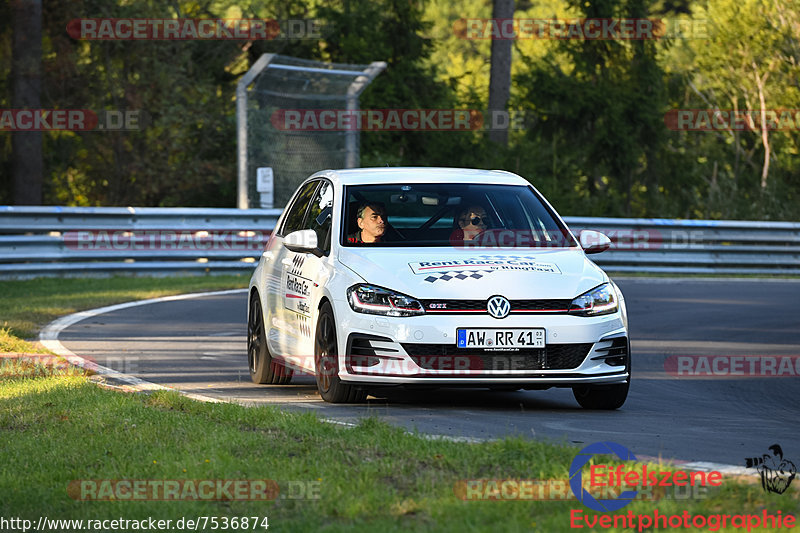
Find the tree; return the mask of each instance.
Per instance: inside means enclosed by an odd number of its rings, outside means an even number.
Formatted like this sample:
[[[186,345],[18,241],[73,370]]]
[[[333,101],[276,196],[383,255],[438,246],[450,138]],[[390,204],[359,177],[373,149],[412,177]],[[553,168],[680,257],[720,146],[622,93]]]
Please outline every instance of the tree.
[[[434,42],[426,36],[431,26],[423,19],[422,3],[405,0],[348,0],[342,4],[332,3],[318,9],[317,16],[338,30],[325,38],[324,49],[319,59],[335,62],[368,64],[372,61],[382,60],[388,63],[387,69],[376,78],[361,96],[361,108],[367,109],[453,109],[457,104],[454,90],[437,78],[435,67],[428,60],[434,48]],[[469,133],[448,131],[438,132],[361,132],[362,165],[446,165],[458,160],[460,165],[468,166],[469,157],[474,153],[471,145],[472,139]]]
[[[489,112],[506,111],[510,94],[511,78],[512,44],[512,40],[495,38],[491,45],[491,68],[489,94]],[[494,0],[492,17],[496,23],[500,24],[505,20],[514,18],[514,0]],[[490,140],[506,145],[508,141],[508,129],[492,129],[489,133]]]
[[[133,131],[107,131],[53,132],[45,136],[45,157],[47,176],[46,200],[53,203],[78,205],[229,206],[235,203],[235,129],[233,96],[237,73],[232,71],[240,61],[248,41],[99,41],[74,39],[63,30],[74,13],[91,13],[96,17],[119,18],[225,18],[226,8],[189,1],[165,3],[153,0],[115,5],[104,0],[84,0],[77,7],[72,0],[49,0],[44,16],[49,49],[43,95],[47,106],[95,110],[129,110],[142,112],[141,128]]]
[[[566,39],[557,42],[557,47],[542,59],[522,57],[527,69],[515,77],[515,83],[520,93],[519,100],[524,107],[535,110],[539,120],[535,128],[529,130],[526,141],[534,145],[550,147],[553,178],[571,183],[574,195],[585,199],[587,207],[600,214],[630,216],[643,209],[640,192],[655,189],[659,171],[652,158],[664,134],[663,116],[666,106],[662,72],[656,60],[656,44],[651,40],[596,40]],[[647,0],[596,0],[590,3],[573,0],[571,8],[580,13],[579,18],[642,18],[648,14]]]
[[[672,81],[671,107],[679,109],[730,110],[750,115],[748,128],[720,128],[712,131],[671,133],[669,139],[670,165],[683,168],[691,183],[692,216],[716,218],[739,218],[796,219],[800,214],[798,207],[800,164],[796,158],[800,147],[799,119],[791,112],[791,124],[775,123],[773,111],[798,109],[800,102],[800,12],[788,3],[759,0],[716,0],[694,7],[693,19],[706,22],[707,36],[676,41],[663,58],[664,64],[669,65]]]
[[[12,4],[13,30],[12,59],[12,109],[41,109],[42,18],[42,7],[41,0],[14,0]],[[42,132],[14,132],[11,139],[12,147],[13,203],[23,205],[37,205],[42,203],[43,164],[42,153]]]
[[[731,109],[755,112],[750,126],[756,135],[740,136],[731,129],[725,134],[732,138],[737,157],[742,154],[749,165],[754,166],[752,147],[759,144],[762,152],[759,184],[762,190],[767,187],[770,163],[774,156],[771,144],[768,111],[777,108],[785,108],[799,104],[797,80],[800,76],[800,11],[783,3],[761,0],[717,0],[698,12],[697,16],[708,19],[710,36],[709,40],[687,42],[686,46],[691,48],[694,63],[688,73],[689,83],[697,102],[714,109]]]

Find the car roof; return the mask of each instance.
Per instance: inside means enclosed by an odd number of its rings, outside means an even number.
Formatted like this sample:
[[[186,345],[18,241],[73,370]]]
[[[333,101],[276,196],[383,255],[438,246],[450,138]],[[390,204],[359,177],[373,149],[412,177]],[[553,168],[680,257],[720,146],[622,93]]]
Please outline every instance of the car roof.
[[[332,170],[327,170],[317,173],[314,177],[325,176],[343,185],[387,184],[421,183],[483,183],[517,185],[529,185],[528,181],[518,175],[502,170],[492,170],[457,168],[419,167],[377,167],[367,168]]]

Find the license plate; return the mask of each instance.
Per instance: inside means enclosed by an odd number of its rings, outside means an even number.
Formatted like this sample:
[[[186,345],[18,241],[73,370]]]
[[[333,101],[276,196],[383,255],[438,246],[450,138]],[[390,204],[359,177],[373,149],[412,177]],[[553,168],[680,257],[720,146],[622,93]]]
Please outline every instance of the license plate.
[[[465,328],[457,330],[457,348],[545,348],[545,328],[538,328],[490,329]]]

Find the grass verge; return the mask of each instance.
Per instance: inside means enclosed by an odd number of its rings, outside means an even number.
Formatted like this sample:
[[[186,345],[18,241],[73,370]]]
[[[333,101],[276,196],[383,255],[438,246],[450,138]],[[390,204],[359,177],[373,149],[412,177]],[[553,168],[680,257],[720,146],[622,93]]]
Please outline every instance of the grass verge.
[[[0,328],[0,353],[17,353],[40,354],[48,353],[47,350],[36,343],[27,341],[19,338],[12,334],[9,328]]]
[[[54,376],[45,378],[0,380],[0,517],[74,519],[153,518],[176,521],[182,517],[267,516],[274,531],[396,531],[405,530],[468,531],[570,531],[570,509],[581,509],[586,517],[596,514],[575,501],[466,501],[458,496],[459,481],[471,479],[566,479],[576,449],[511,438],[493,442],[469,444],[424,439],[370,418],[353,429],[324,423],[311,414],[294,414],[267,407],[247,408],[230,404],[209,404],[192,401],[176,393],[131,394],[101,389],[80,376]],[[123,499],[97,501],[81,499],[81,480],[257,480],[275,480],[280,490],[276,499],[268,501],[135,501]],[[617,514],[683,513],[707,515],[722,513],[798,512],[798,490],[779,495],[764,493],[760,486],[726,481],[722,488],[699,499],[635,501]],[[84,490],[83,496],[103,496],[98,484]]]

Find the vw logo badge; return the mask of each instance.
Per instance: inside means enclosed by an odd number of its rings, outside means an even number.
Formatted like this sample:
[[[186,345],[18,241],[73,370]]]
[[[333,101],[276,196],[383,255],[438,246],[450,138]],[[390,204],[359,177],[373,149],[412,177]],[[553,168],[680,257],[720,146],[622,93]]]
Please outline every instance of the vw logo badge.
[[[508,299],[502,296],[492,296],[487,303],[487,311],[493,318],[501,319],[507,316],[511,309],[511,305]]]

